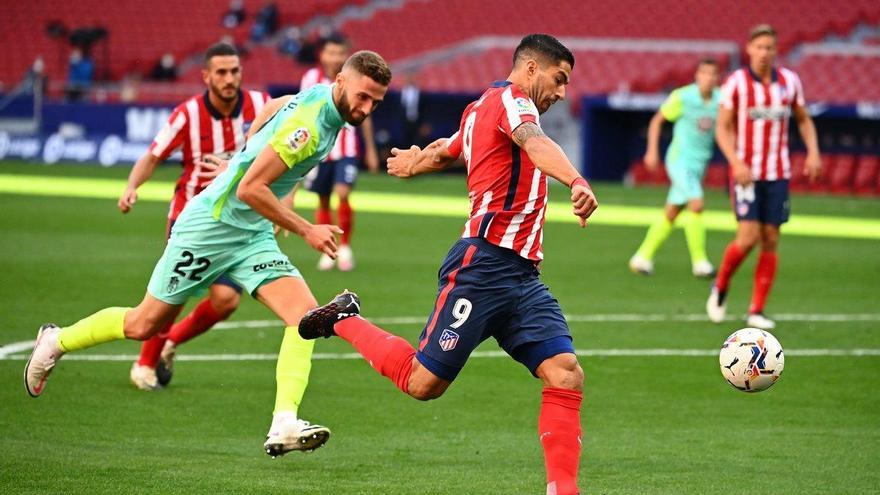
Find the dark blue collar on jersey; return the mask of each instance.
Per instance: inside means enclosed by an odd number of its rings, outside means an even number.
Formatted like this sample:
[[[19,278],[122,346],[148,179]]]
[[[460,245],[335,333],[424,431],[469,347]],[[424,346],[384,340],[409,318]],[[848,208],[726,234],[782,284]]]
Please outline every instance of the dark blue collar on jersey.
[[[753,71],[751,67],[749,67],[748,70],[750,74],[754,81],[761,83],[763,83],[762,79]],[[776,68],[771,68],[771,82],[774,83],[778,82],[778,73]]]
[[[513,84],[512,82],[505,80],[497,80],[499,81],[494,81],[491,86],[492,87],[496,88],[505,87]]]
[[[218,111],[211,103],[209,97],[209,92],[205,91],[203,98],[207,111],[215,119],[219,121],[227,117]],[[244,98],[243,93],[239,88],[238,93],[237,101],[231,113],[228,117],[231,118],[235,118],[239,116],[241,112]]]

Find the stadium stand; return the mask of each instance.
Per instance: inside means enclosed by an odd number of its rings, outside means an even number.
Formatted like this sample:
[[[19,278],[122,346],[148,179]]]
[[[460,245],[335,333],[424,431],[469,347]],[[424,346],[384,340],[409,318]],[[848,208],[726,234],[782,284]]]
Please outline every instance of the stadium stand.
[[[525,32],[546,31],[572,41],[577,61],[568,95],[577,111],[580,96],[617,92],[661,92],[689,81],[696,61],[708,54],[720,60],[722,68],[740,65],[738,50],[749,27],[761,21],[779,25],[782,63],[800,73],[809,102],[843,104],[880,101],[880,40],[876,28],[849,45],[827,42],[829,36],[846,37],[861,26],[880,26],[880,11],[875,0],[851,0],[836,3],[793,0],[786,2],[758,1],[745,10],[737,0],[656,2],[636,0],[599,0],[586,6],[581,0],[559,0],[536,17],[532,2],[521,0],[303,0],[277,3],[281,26],[331,25],[351,38],[354,47],[378,50],[398,69],[417,71],[421,88],[427,92],[476,93],[509,70],[511,42]],[[137,101],[171,103],[201,87],[197,58],[207,45],[227,36],[242,45],[248,38],[256,13],[266,2],[246,1],[247,20],[233,29],[224,28],[220,21],[229,0],[179,0],[165,5],[107,0],[42,0],[38,2],[8,2],[0,19],[0,41],[8,48],[0,53],[0,93],[13,88],[39,55],[44,61],[46,75],[57,90],[66,78],[70,48],[66,36],[50,37],[45,28],[53,22],[70,30],[86,27],[105,27],[109,36],[93,48],[98,79],[120,81],[132,74],[144,74],[167,51],[183,62],[178,83],[140,82]],[[877,156],[840,153],[828,156],[825,178],[818,184],[807,184],[801,175],[803,154],[792,154],[794,173],[792,189],[816,192],[880,194],[880,167]],[[279,53],[273,37],[262,43],[248,43],[244,62],[247,87],[265,87],[270,84],[295,85],[308,68]],[[634,163],[628,175],[634,183],[665,184],[665,171],[649,174],[642,163]],[[707,183],[711,188],[726,186],[725,167],[712,167],[708,170]],[[368,15],[340,15],[349,6],[371,6]],[[114,101],[120,97],[111,91],[101,101]]]

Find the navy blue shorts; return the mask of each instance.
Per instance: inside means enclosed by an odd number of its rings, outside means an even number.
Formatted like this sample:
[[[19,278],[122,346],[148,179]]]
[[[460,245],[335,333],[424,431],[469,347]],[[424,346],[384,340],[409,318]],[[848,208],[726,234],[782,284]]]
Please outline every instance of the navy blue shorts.
[[[224,274],[219,277],[215,279],[212,285],[223,285],[231,288],[237,292],[238,294],[242,294],[243,288],[227,276]],[[176,220],[169,219],[166,226],[166,240],[170,238],[172,229],[174,225]]]
[[[731,196],[734,203],[735,214],[738,221],[748,220],[771,225],[782,225],[788,221],[790,212],[789,185],[789,180],[779,180],[777,181],[755,181],[752,185],[745,187],[735,184],[731,185]]]
[[[575,353],[570,332],[558,302],[539,278],[539,273],[534,264],[510,250],[498,247],[478,238],[459,240],[450,250],[439,271],[439,284],[436,304],[421,335],[417,355],[419,362],[438,377],[450,381],[454,380],[475,348],[488,337],[494,337],[504,351],[528,368],[533,375],[544,360],[562,353]]]
[[[344,158],[339,160],[323,162],[309,172],[304,179],[304,185],[308,190],[324,196],[330,195],[335,184],[342,184],[354,187],[358,173],[357,162],[355,158]]]

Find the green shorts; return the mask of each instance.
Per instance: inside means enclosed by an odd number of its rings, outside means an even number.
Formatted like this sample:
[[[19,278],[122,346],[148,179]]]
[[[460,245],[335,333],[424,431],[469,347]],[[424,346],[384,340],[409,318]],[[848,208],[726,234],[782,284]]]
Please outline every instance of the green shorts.
[[[281,251],[271,231],[249,231],[216,221],[204,218],[198,222],[179,222],[175,225],[164,252],[154,269],[148,287],[149,294],[166,303],[177,305],[184,304],[189,298],[204,292],[219,276],[225,275],[253,295],[260,286],[282,277],[301,277],[300,272]]]
[[[702,184],[703,177],[706,169],[705,165],[694,165],[683,163],[667,163],[666,170],[671,183],[666,203],[673,205],[684,205],[691,200],[702,199],[704,195]]]

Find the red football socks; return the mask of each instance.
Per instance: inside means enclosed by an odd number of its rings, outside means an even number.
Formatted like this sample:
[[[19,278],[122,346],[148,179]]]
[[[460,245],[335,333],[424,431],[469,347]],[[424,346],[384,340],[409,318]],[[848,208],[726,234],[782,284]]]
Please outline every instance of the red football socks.
[[[393,335],[373,325],[363,318],[357,316],[345,319],[335,324],[335,330],[336,334],[351,344],[375,370],[392,381],[396,387],[405,393],[408,393],[408,385],[415,353],[415,349],[403,338]]]
[[[716,288],[722,292],[728,289],[730,280],[747,255],[749,251],[742,251],[736,243],[732,241],[727,247],[724,253],[723,259],[719,269],[715,284]]]
[[[762,252],[759,258],[754,275],[754,284],[752,297],[749,314],[762,313],[775,277],[778,261],[778,257],[776,252]]]
[[[338,208],[339,227],[343,230],[343,234],[341,236],[341,245],[348,245],[350,240],[353,226],[353,211],[348,200],[340,200]]]
[[[330,209],[319,206],[316,212],[316,224],[332,224],[333,222]]]
[[[583,396],[582,392],[566,389],[547,387],[542,390],[542,401],[539,419],[539,438],[544,452],[548,486],[547,493],[553,493],[557,495],[574,495],[578,493],[577,477],[581,448],[580,408]]]
[[[161,352],[167,339],[171,324],[170,322],[164,329],[157,334],[143,342],[138,364],[143,366],[147,366],[154,369],[159,360]]]
[[[167,338],[176,344],[182,344],[203,333],[209,329],[214,325],[225,318],[221,317],[212,306],[210,299],[206,298],[200,303],[196,307],[192,312],[179,322],[173,325]]]

